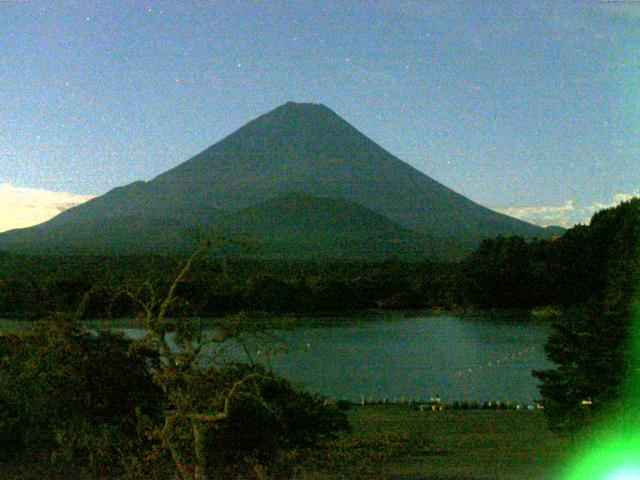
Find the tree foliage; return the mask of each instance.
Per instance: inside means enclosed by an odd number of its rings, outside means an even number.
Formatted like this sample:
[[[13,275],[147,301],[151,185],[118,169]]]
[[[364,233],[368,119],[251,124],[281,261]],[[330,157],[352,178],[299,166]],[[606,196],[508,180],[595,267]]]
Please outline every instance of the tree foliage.
[[[182,479],[264,477],[266,470],[276,468],[278,455],[284,451],[314,446],[320,440],[348,427],[346,417],[334,407],[324,405],[321,399],[294,390],[289,383],[254,363],[247,346],[243,345],[249,363],[221,362],[211,352],[230,339],[243,344],[245,332],[255,333],[255,327],[242,323],[243,316],[217,322],[216,335],[206,334],[201,321],[188,313],[189,303],[179,301],[178,290],[198,256],[210,247],[204,245],[187,260],[166,291],[161,294],[150,284],[138,292],[124,291],[141,307],[141,320],[149,333],[140,341],[161,353],[161,361],[155,373],[155,380],[165,393],[168,403],[163,427],[157,430],[157,436],[170,454],[176,469]],[[186,308],[185,315],[171,318],[169,314],[177,315]],[[173,333],[173,346],[169,340],[169,333]]]
[[[615,208],[605,210],[595,215],[588,229],[580,232],[583,237],[580,243],[582,250],[591,254],[585,260],[589,265],[581,268],[592,290],[592,298],[588,301],[567,320],[555,324],[545,349],[548,358],[556,364],[557,368],[533,373],[541,380],[540,390],[545,407],[545,412],[552,425],[559,430],[574,431],[587,424],[600,414],[621,401],[623,382],[632,367],[631,360],[630,330],[633,320],[632,301],[638,285],[638,275],[640,268],[638,253],[640,233],[640,200],[634,199]]]
[[[117,333],[109,332],[92,333],[65,319],[53,321],[39,322],[29,331],[19,334],[6,334],[0,337],[0,403],[3,407],[0,411],[0,437],[1,451],[22,458],[39,460],[43,458],[52,464],[72,465],[83,471],[114,470],[118,472],[135,467],[142,459],[147,442],[146,435],[148,427],[161,419],[163,399],[162,392],[153,380],[149,368],[159,359],[156,352],[149,350]]]

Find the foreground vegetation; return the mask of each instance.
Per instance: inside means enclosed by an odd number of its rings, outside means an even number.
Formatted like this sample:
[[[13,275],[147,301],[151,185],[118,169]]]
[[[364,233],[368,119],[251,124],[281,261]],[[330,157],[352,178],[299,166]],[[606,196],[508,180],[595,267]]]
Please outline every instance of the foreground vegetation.
[[[285,461],[289,463],[289,473],[295,480],[380,479],[465,480],[539,480],[552,478],[554,472],[565,463],[573,446],[577,440],[557,435],[549,431],[541,411],[449,410],[442,412],[422,412],[406,406],[388,405],[380,406],[353,407],[347,414],[352,429],[326,442],[321,450],[290,452]],[[22,479],[53,478],[54,470],[36,466],[4,462],[0,468],[0,477]],[[158,467],[152,478],[171,478],[170,474]],[[67,473],[61,472],[59,478],[69,478]]]
[[[0,335],[0,460],[9,468],[24,469],[41,478],[174,478],[185,480],[289,478],[295,463],[290,459],[300,452],[321,449],[320,443],[349,428],[345,415],[338,407],[325,404],[320,397],[298,391],[276,374],[250,362],[238,363],[220,355],[203,366],[199,350],[203,344],[188,324],[177,328],[177,346],[166,352],[163,342],[167,324],[160,321],[149,336],[137,341],[109,332],[94,333],[71,321],[60,319],[56,321],[38,322],[34,328],[20,333]],[[221,325],[221,336],[211,341],[222,342],[227,338],[238,338],[235,325]]]
[[[300,452],[321,449],[320,444],[349,428],[345,415],[338,407],[326,404],[320,397],[296,390],[290,383],[255,362],[245,342],[246,335],[257,337],[259,332],[243,323],[243,317],[224,318],[217,324],[214,335],[205,335],[202,322],[188,315],[188,304],[176,297],[177,287],[189,272],[193,262],[209,245],[202,245],[185,263],[166,291],[158,291],[148,282],[133,290],[123,286],[122,293],[138,306],[140,320],[148,332],[142,339],[134,340],[109,331],[92,332],[78,322],[87,301],[81,302],[74,319],[62,316],[33,324],[33,328],[0,336],[0,454],[11,466],[35,466],[40,475],[91,478],[177,478],[184,480],[289,478],[293,472],[293,458]],[[244,348],[247,360],[241,363],[227,355],[225,347],[232,340]],[[204,354],[208,345],[218,345],[212,353]]]

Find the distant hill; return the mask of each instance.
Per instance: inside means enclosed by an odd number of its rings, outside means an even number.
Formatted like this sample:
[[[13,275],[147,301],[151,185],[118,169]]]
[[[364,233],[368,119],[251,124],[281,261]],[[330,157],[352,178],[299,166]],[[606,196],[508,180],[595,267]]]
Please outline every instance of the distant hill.
[[[277,258],[324,258],[379,259],[392,257],[409,258],[422,258],[433,255],[435,248],[428,237],[409,230],[374,212],[353,202],[338,198],[316,197],[305,194],[291,194],[271,199],[258,205],[225,215],[212,221],[208,231],[214,236],[228,236],[244,239],[252,250],[261,256]]]
[[[119,188],[62,213],[44,224],[0,235],[0,249],[28,252],[54,249],[91,251],[118,250],[126,251],[178,249],[190,246],[188,231],[194,228],[215,228],[223,222],[226,230],[253,230],[257,237],[269,240],[275,250],[286,256],[297,250],[296,227],[316,243],[315,249],[305,251],[310,255],[320,252],[329,256],[359,256],[367,249],[388,251],[391,257],[390,238],[402,253],[419,238],[430,238],[429,251],[435,256],[466,250],[484,238],[500,234],[547,237],[549,233],[542,228],[482,207],[425,175],[387,152],[325,106],[290,102],[254,120],[193,158],[147,182],[138,182]],[[360,221],[373,236],[365,239]],[[292,208],[289,213],[278,212],[279,208]],[[264,233],[271,227],[273,234]],[[375,234],[383,236],[374,241]],[[332,231],[337,235],[322,234]]]

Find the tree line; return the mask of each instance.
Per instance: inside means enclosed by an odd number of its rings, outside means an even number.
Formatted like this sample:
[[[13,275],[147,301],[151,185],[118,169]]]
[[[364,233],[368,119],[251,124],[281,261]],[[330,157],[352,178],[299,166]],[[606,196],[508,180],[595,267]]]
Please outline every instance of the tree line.
[[[410,263],[391,261],[377,263],[355,262],[299,262],[240,260],[223,260],[213,256],[203,256],[194,265],[191,273],[178,286],[179,295],[191,305],[193,315],[213,317],[245,311],[250,312],[320,314],[362,309],[416,307],[448,307],[453,304],[452,265],[427,261]],[[184,258],[155,256],[135,257],[28,257],[5,255],[0,261],[0,317],[34,319],[52,312],[72,312],[87,293],[92,292],[83,314],[87,318],[114,318],[131,316],[136,306],[121,296],[121,286],[151,282],[158,288],[167,286]]]
[[[518,236],[487,239],[465,259],[459,262],[413,261],[388,260],[383,262],[345,261],[263,261],[252,259],[224,259],[212,254],[202,256],[178,287],[181,298],[188,302],[194,315],[213,317],[241,311],[255,312],[312,314],[376,308],[530,308],[550,305],[568,307],[579,305],[607,291],[614,256],[620,256],[627,246],[617,244],[615,238],[619,231],[629,227],[621,224],[619,212],[636,208],[636,200],[595,214],[589,225],[576,225],[558,238],[528,241]],[[159,287],[168,285],[185,257],[147,256],[128,257],[108,256],[67,256],[31,257],[0,253],[0,316],[12,318],[39,318],[50,312],[72,312],[89,291],[90,299],[84,311],[87,318],[131,317],[136,306],[121,297],[121,285],[150,282]]]

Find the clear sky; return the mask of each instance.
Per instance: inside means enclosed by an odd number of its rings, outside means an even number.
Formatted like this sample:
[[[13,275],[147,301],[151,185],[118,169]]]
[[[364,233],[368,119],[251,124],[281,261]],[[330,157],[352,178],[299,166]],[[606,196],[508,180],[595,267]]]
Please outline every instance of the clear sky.
[[[194,155],[257,116],[289,100],[325,104],[386,149],[423,172],[477,202],[544,225],[554,223],[568,225],[587,219],[595,209],[637,193],[640,186],[640,1],[544,1],[304,2],[74,1],[0,0],[0,230],[40,222],[74,203],[136,180],[148,180]]]

